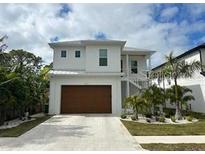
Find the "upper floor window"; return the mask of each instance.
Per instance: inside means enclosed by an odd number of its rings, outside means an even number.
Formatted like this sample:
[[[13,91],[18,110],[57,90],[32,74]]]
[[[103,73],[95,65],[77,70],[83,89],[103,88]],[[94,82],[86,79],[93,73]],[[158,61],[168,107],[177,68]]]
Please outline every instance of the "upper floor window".
[[[78,58],[80,57],[80,51],[78,50],[76,51],[75,52],[75,57]]]
[[[65,58],[66,56],[66,50],[62,50],[61,53],[61,57]]]
[[[131,73],[137,74],[138,72],[138,62],[136,60],[132,60],[131,63]]]
[[[107,66],[107,49],[100,49],[99,52],[99,66]]]

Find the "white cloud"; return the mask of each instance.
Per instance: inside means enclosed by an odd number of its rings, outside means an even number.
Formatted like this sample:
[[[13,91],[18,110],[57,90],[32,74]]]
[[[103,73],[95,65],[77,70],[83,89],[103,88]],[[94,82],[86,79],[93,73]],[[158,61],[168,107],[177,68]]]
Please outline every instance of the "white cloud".
[[[172,7],[164,9],[161,13],[161,17],[166,19],[170,19],[174,17],[178,12],[179,11],[178,7]]]
[[[188,8],[190,12],[193,16],[197,16],[203,14],[201,13],[205,13],[205,9],[204,4],[200,3],[202,4],[191,4],[187,5]]]
[[[111,39],[118,39],[127,40],[127,45],[141,48],[145,48],[160,51],[153,56],[153,65],[155,66],[162,62],[165,54],[172,50],[176,50],[180,53],[190,47],[189,41],[186,34],[195,30],[193,29],[201,30],[204,28],[205,24],[199,21],[194,24],[190,24],[185,20],[178,24],[176,23],[161,23],[153,20],[154,8],[152,4],[71,4],[72,10],[64,19],[56,16],[61,7],[59,4],[0,4],[0,35],[6,34],[9,36],[8,43],[9,49],[20,48],[30,51],[42,57],[47,63],[52,61],[52,49],[49,48],[48,43],[51,38],[58,36],[61,40],[93,39],[96,32],[103,32]],[[164,16],[168,16],[170,17],[177,13],[177,9],[171,6],[171,11],[163,11]]]

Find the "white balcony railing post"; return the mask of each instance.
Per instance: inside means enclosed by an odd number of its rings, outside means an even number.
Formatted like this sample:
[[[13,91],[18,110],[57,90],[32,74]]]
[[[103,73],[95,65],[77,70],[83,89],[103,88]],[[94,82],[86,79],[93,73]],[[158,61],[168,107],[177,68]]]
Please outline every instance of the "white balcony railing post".
[[[127,83],[127,97],[130,96],[130,92],[129,79],[129,56],[130,55],[126,54],[126,68],[127,80],[128,78]]]

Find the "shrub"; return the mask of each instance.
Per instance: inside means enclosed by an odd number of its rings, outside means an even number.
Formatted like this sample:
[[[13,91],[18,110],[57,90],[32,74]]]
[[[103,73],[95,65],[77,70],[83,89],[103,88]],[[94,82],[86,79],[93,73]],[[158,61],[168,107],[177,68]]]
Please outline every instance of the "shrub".
[[[193,117],[192,116],[188,116],[185,118],[189,121],[192,121],[193,119]]]
[[[165,117],[168,118],[175,115],[175,109],[168,108],[164,108],[163,110],[165,114]]]
[[[138,118],[136,116],[132,115],[131,118],[133,121],[138,120]]]
[[[157,121],[159,121],[159,116],[156,116],[155,119]]]
[[[168,118],[171,116],[169,113],[165,113],[165,117]]]
[[[147,118],[152,118],[152,114],[150,113],[146,113],[145,116]]]
[[[159,107],[155,107],[154,110],[154,114],[155,116],[159,116],[160,114],[160,108]]]
[[[165,122],[165,116],[161,115],[159,118],[160,123],[161,122]]]
[[[172,122],[176,122],[176,120],[175,116],[171,116],[171,120]]]
[[[147,118],[146,117],[146,121],[149,123],[151,123],[151,120]]]
[[[190,116],[194,117],[198,119],[204,119],[205,118],[205,114],[204,113],[200,113],[189,111],[184,115],[186,116]]]
[[[122,114],[121,117],[123,119],[127,118],[126,114]]]

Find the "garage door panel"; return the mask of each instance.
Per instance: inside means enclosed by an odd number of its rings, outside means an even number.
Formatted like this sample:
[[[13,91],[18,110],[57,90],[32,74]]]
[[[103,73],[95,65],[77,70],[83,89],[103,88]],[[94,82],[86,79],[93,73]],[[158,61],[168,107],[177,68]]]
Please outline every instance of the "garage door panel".
[[[92,85],[88,85],[84,86],[62,86],[61,106],[61,113],[111,113],[111,86],[107,85],[98,85],[96,86]]]

